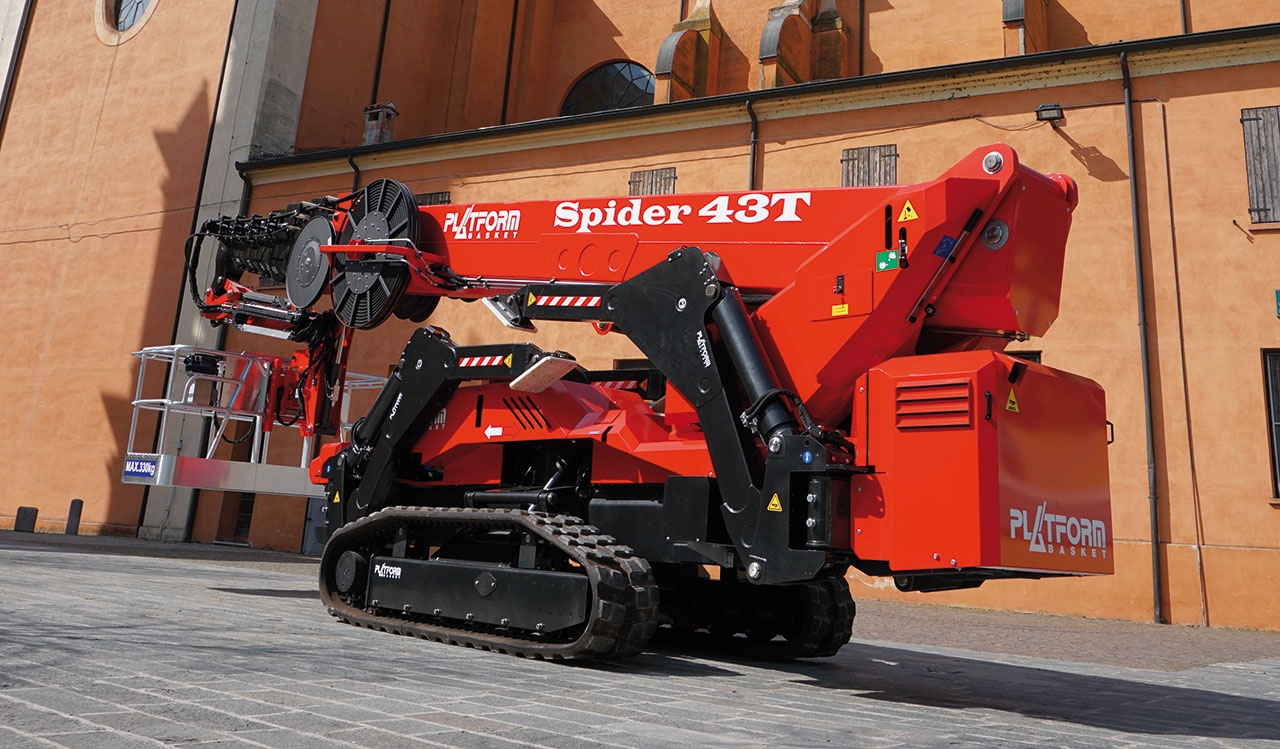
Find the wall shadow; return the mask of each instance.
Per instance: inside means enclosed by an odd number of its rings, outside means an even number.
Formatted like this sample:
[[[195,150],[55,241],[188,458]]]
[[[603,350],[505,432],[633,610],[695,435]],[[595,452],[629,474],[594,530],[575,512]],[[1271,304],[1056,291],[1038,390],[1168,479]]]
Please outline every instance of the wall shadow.
[[[1059,0],[1048,0],[1047,15],[1047,24],[1050,49],[1063,49],[1087,46],[1091,44],[1087,29],[1068,11],[1064,8]]]
[[[1064,126],[1053,128],[1056,134],[1068,143],[1071,148],[1070,154],[1086,168],[1090,176],[1104,182],[1125,181],[1129,177],[1116,161],[1103,153],[1095,146],[1086,146],[1076,141],[1068,134]]]
[[[165,210],[153,247],[155,261],[151,278],[136,287],[145,295],[144,314],[139,335],[134,341],[120,341],[119,355],[125,356],[144,347],[168,344],[172,338],[176,305],[186,288],[179,288],[184,278],[184,245],[190,231],[205,146],[212,115],[209,105],[209,84],[203,81],[193,94],[179,123],[173,130],[153,130],[156,146],[168,168],[165,176],[158,184]],[[116,449],[103,465],[110,487],[106,505],[107,533],[122,534],[129,525],[136,533],[143,507],[143,494],[140,485],[126,484],[121,481],[132,413],[131,396],[119,397],[103,392],[102,405]],[[139,364],[136,359],[132,361],[130,386],[136,383]],[[152,435],[140,432],[137,441],[140,448],[150,443]]]
[[[895,6],[888,0],[864,0],[862,7],[862,39],[860,40],[859,75],[869,75],[884,72],[884,65],[879,56],[875,54],[871,45],[874,35],[874,29],[871,16],[872,13],[892,10]]]

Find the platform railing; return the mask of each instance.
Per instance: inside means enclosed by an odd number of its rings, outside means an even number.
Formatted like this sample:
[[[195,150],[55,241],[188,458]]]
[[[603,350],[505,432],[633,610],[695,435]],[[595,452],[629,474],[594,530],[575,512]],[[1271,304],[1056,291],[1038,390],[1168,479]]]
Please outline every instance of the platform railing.
[[[287,366],[287,360],[258,354],[230,352],[182,345],[153,346],[134,353],[140,360],[123,479],[126,483],[318,497],[324,488],[310,482],[307,471],[315,446],[315,437],[304,437],[298,459],[291,466],[267,462],[270,432],[276,415],[272,410],[270,386],[276,367]],[[348,372],[340,399],[341,435],[349,432],[349,393],[356,390],[381,388],[386,378]],[[251,439],[247,456],[242,460],[222,460],[214,457],[222,441],[238,443]],[[202,419],[198,450],[185,449],[183,436],[193,432],[184,428],[190,418]],[[144,397],[157,366],[166,367],[161,397]],[[233,440],[226,437],[229,426],[244,425],[245,434]],[[146,413],[155,413],[155,431],[139,425]],[[155,441],[139,450],[138,440]]]

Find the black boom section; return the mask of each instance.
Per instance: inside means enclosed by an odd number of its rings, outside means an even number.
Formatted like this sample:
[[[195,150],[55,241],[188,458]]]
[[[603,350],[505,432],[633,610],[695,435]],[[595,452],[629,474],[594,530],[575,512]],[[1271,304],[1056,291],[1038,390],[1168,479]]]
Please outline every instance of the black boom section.
[[[613,288],[603,299],[605,318],[619,327],[697,410],[719,486],[724,522],[753,583],[772,583],[812,579],[827,561],[824,551],[790,548],[790,481],[766,480],[778,470],[768,470],[761,477],[758,462],[750,459],[757,451],[752,438],[735,415],[730,393],[707,324],[709,317],[716,321],[721,341],[748,399],[754,400],[777,388],[736,288],[723,286],[704,252],[692,247],[671,252],[666,261]],[[769,428],[762,434],[794,435],[794,424],[776,400],[763,411]],[[762,480],[771,490],[766,497],[760,489]],[[821,468],[820,457],[806,467]],[[826,455],[824,450],[814,449],[811,455]]]

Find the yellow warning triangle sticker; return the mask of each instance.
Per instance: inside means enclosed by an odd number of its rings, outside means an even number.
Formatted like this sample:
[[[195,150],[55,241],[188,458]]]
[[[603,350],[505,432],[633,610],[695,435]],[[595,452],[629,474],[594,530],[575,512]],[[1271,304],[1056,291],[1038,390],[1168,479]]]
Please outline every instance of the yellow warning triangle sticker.
[[[338,503],[341,501],[340,498],[340,494],[336,492],[335,493],[333,501],[334,503]]]
[[[782,512],[783,508],[777,493],[774,493],[771,499],[767,505],[767,510],[773,512]]]
[[[899,223],[918,219],[920,217],[908,199],[905,204],[897,219]]]
[[[512,364],[512,354],[508,354],[503,361],[506,367],[510,368]]]
[[[1013,390],[1011,388],[1006,404],[1006,410],[1016,413],[1021,413]]]
[[[531,306],[535,304],[537,298],[531,291],[528,295],[527,306]]]

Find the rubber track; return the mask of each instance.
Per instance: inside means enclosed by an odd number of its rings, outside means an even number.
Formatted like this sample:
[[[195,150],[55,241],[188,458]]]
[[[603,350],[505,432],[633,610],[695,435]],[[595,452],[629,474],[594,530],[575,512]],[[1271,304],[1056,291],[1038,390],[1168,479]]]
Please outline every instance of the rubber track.
[[[739,622],[739,632],[681,631],[662,629],[658,641],[679,647],[712,652],[733,657],[770,660],[797,658],[828,657],[836,654],[850,639],[856,610],[845,577],[832,577],[794,584],[801,589],[802,601],[801,605],[806,613],[802,630],[791,639],[759,642],[738,635],[745,635],[754,622],[748,620]]]
[[[353,625],[450,644],[520,656],[547,659],[583,659],[635,655],[653,635],[657,627],[658,593],[648,562],[623,545],[576,517],[509,509],[392,507],[371,514],[336,530],[325,547],[320,564],[320,596],[331,615]],[[392,539],[397,528],[404,525],[412,538],[412,527],[439,524],[486,529],[517,528],[531,532],[582,566],[592,590],[591,612],[580,636],[571,643],[543,642],[530,638],[512,637],[445,624],[370,613],[343,602],[332,580],[338,557],[349,548],[368,553]]]

